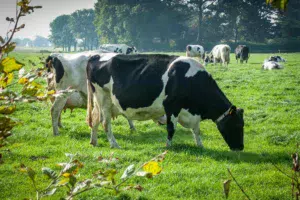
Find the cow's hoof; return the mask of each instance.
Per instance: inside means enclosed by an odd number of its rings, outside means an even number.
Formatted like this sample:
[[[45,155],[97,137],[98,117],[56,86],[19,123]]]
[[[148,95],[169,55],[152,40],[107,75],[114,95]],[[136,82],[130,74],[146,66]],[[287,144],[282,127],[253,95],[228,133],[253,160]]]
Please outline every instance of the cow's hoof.
[[[130,132],[136,132],[136,129],[134,128],[130,128]]]
[[[61,134],[57,133],[52,134],[55,136],[59,136]]]
[[[172,141],[168,140],[167,139],[166,146],[167,147],[171,147],[172,145]]]
[[[90,141],[90,144],[95,147],[96,145],[97,147],[97,141]]]
[[[117,144],[113,144],[115,145],[111,145],[110,148],[120,149],[121,147]]]

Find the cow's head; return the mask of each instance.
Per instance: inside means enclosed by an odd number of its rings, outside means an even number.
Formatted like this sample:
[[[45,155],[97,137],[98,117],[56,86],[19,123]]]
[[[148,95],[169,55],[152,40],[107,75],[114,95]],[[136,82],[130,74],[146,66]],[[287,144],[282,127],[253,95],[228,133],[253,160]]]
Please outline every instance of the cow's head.
[[[244,124],[243,113],[244,113],[243,109],[238,109],[234,106],[233,105],[223,117],[222,119],[216,121],[217,126],[223,137],[226,142],[232,151],[233,150],[243,150],[244,148]]]
[[[208,63],[212,63],[213,61],[213,57],[212,53],[208,53],[208,55],[206,52],[204,59],[204,64],[207,65]]]
[[[45,62],[45,67],[47,68],[47,72],[51,72],[52,64],[53,57],[52,56],[48,56]]]
[[[127,49],[126,54],[132,54],[137,53],[137,49],[133,46],[128,48]]]

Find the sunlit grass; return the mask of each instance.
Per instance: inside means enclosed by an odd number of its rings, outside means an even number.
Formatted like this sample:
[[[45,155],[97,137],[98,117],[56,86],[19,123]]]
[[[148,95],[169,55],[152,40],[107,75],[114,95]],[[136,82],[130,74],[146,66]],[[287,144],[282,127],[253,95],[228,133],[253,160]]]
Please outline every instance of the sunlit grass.
[[[210,121],[201,122],[202,139],[205,149],[200,149],[195,146],[191,132],[179,125],[174,137],[172,146],[167,155],[162,173],[150,180],[139,178],[132,179],[132,183],[137,183],[143,185],[144,191],[126,191],[119,195],[119,199],[224,199],[222,182],[230,177],[227,172],[228,167],[252,199],[291,199],[291,181],[274,168],[272,162],[288,173],[291,172],[291,153],[296,151],[296,143],[300,141],[300,59],[300,53],[282,55],[287,61],[283,70],[271,71],[265,71],[261,69],[262,61],[271,54],[252,54],[248,64],[237,64],[231,54],[231,63],[228,68],[210,65],[205,68],[210,72],[231,102],[245,110],[245,150],[241,152],[231,152],[222,138],[214,123]],[[9,137],[9,144],[0,150],[3,155],[4,163],[0,165],[0,199],[14,199],[35,198],[35,192],[28,177],[17,170],[21,162],[36,170],[38,179],[44,183],[37,187],[47,186],[46,179],[41,172],[42,167],[51,167],[55,169],[60,169],[54,164],[68,160],[63,153],[79,153],[79,159],[86,165],[80,172],[80,178],[92,177],[92,173],[101,168],[105,168],[105,164],[97,162],[98,155],[109,156],[112,152],[121,161],[115,165],[120,177],[124,169],[130,164],[140,164],[165,150],[165,145],[167,134],[164,126],[159,126],[151,121],[141,122],[135,121],[137,132],[130,132],[127,122],[122,116],[113,122],[113,130],[116,138],[122,149],[110,149],[108,139],[100,127],[98,139],[99,144],[96,148],[89,145],[89,129],[85,122],[86,111],[80,109],[63,113],[62,118],[64,128],[60,130],[60,136],[54,137],[52,131],[50,113],[50,103],[39,102],[30,104],[19,104],[14,117],[19,119],[24,123],[13,130],[13,136]],[[82,195],[77,199],[116,199],[113,194],[105,193],[101,190],[95,190]],[[26,64],[26,69],[30,68],[29,59],[38,62],[40,54],[21,54],[16,53],[15,57]],[[246,199],[236,185],[232,183],[229,199]],[[61,192],[49,199],[58,199],[65,192]]]

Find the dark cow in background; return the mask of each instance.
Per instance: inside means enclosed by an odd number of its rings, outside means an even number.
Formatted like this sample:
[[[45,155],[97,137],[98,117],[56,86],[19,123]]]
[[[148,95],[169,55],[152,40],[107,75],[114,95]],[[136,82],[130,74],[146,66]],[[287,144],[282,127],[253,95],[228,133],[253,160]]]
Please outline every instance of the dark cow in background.
[[[90,58],[87,66],[88,88],[88,120],[91,127],[96,130],[100,123],[94,122],[92,108],[93,102],[99,106],[103,117],[103,126],[111,146],[112,147],[119,148],[111,129],[111,118],[116,116],[122,114],[133,120],[147,120],[152,119],[155,121],[166,113],[167,121],[167,129],[168,133],[167,146],[171,145],[171,142],[178,122],[184,127],[192,129],[197,146],[203,146],[199,136],[199,123],[201,120],[210,119],[214,121],[226,142],[232,150],[243,150],[244,146],[243,139],[243,132],[244,122],[242,109],[236,109],[220,89],[215,81],[199,62],[191,58],[165,55],[117,55],[106,61],[101,61],[101,56],[97,55]],[[96,134],[91,137],[97,140]]]
[[[58,127],[62,127],[60,118],[62,110],[69,108],[71,109],[78,108],[87,108],[87,87],[86,68],[89,57],[93,55],[101,53],[102,59],[108,59],[118,54],[112,53],[102,53],[98,51],[90,51],[74,54],[62,54],[58,53],[52,54],[46,59],[46,66],[48,70],[48,90],[56,90],[55,98],[51,99],[53,104],[51,108],[51,113],[53,132],[54,135],[58,135],[59,131]],[[130,127],[131,129],[135,129],[131,121],[129,121]],[[71,91],[66,89],[71,88]]]
[[[127,54],[133,54],[137,53],[137,49],[133,46],[129,46],[125,44],[104,44],[100,46],[100,50],[101,49],[111,52],[123,54],[129,55]]]
[[[240,59],[240,63],[243,63],[244,60],[247,64],[247,62],[250,56],[250,51],[248,46],[244,45],[238,45],[235,50],[235,54],[237,62],[237,64],[239,59]]]

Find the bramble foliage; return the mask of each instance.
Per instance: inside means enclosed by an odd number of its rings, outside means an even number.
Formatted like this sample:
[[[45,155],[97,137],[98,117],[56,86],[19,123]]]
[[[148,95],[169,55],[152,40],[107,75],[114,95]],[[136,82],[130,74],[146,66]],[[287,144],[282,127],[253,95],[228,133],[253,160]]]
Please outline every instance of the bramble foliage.
[[[21,0],[17,2],[16,18],[5,17],[11,26],[13,23],[13,28],[7,31],[6,38],[0,37],[0,147],[4,146],[6,138],[11,135],[11,131],[19,122],[7,116],[11,114],[16,110],[16,106],[15,102],[20,101],[26,102],[30,102],[38,100],[43,100],[47,99],[48,95],[40,84],[35,81],[37,78],[42,77],[44,68],[38,68],[37,70],[33,70],[25,74],[25,70],[21,68],[25,65],[19,62],[14,58],[7,55],[14,50],[16,46],[16,42],[11,42],[15,33],[19,31],[25,27],[26,24],[18,25],[20,18],[27,15],[32,13],[36,9],[42,8],[39,6],[31,6],[29,0]],[[22,93],[17,93],[10,90],[9,91],[9,87],[18,83],[23,85]],[[15,78],[17,70],[19,73],[19,77]],[[41,61],[44,59],[40,57]],[[0,160],[2,156],[0,153]],[[19,79],[15,81],[15,79]]]
[[[266,0],[266,3],[271,5],[276,8],[281,10],[285,10],[287,9],[287,5],[289,0]]]
[[[26,172],[33,184],[33,186],[36,192],[36,197],[38,200],[44,197],[54,195],[59,189],[63,188],[67,191],[66,196],[59,199],[72,199],[76,196],[80,194],[97,188],[101,189],[105,189],[107,191],[113,191],[116,195],[125,190],[135,189],[141,191],[144,189],[141,185],[134,185],[125,183],[130,179],[135,176],[142,177],[151,178],[161,172],[163,168],[159,165],[164,159],[166,155],[167,151],[155,157],[151,161],[144,163],[141,167],[136,168],[134,164],[129,165],[123,173],[119,181],[115,176],[118,174],[117,170],[112,168],[108,165],[106,169],[101,169],[95,172],[92,178],[82,180],[78,181],[79,177],[77,175],[80,169],[84,167],[84,164],[77,159],[75,155],[67,153],[65,154],[70,160],[66,163],[57,163],[58,166],[62,167],[61,171],[57,173],[57,172],[51,169],[46,167],[42,168],[42,173],[49,178],[50,184],[44,189],[39,189],[35,178],[36,172],[31,168],[21,164],[20,169],[21,172]],[[109,159],[105,159],[99,156],[98,161],[108,164],[113,162],[117,162],[118,158],[113,158],[112,155]]]

